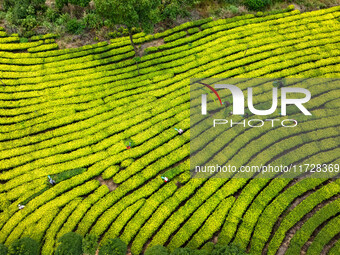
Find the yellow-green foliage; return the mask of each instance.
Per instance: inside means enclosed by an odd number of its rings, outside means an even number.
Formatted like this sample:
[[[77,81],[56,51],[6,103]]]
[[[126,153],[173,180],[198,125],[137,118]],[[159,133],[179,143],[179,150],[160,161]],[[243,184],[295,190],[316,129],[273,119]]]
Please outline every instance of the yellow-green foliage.
[[[210,239],[215,238],[222,244],[234,243],[254,254],[276,254],[293,227],[299,227],[288,245],[287,253],[297,254],[308,244],[307,254],[320,254],[326,245],[338,238],[339,232],[339,181],[324,178],[294,179],[300,174],[274,179],[248,179],[238,173],[232,178],[190,178],[190,149],[198,153],[208,152],[232,165],[291,164],[305,164],[316,163],[339,164],[339,105],[340,89],[338,80],[340,72],[340,6],[301,14],[291,6],[276,14],[258,13],[217,20],[207,19],[189,22],[153,35],[142,33],[134,34],[133,39],[142,53],[137,67],[134,49],[128,36],[77,48],[59,49],[53,34],[31,37],[27,43],[21,43],[17,35],[10,35],[0,27],[0,193],[0,242],[9,245],[18,238],[27,236],[41,241],[41,254],[53,254],[57,239],[71,231],[85,236],[88,232],[107,239],[118,237],[131,246],[132,254],[140,254],[146,246],[166,245],[172,250],[180,246],[195,248],[211,246]],[[299,126],[288,131],[281,127],[208,129],[203,132],[190,132],[190,125],[212,126],[210,120],[190,119],[190,78],[215,78],[238,77],[248,78],[237,84],[244,92],[253,78],[303,77],[313,96],[307,106],[313,116],[299,116]],[[272,95],[272,82],[254,84],[254,105],[270,107]],[[227,139],[213,147],[209,142],[224,134]],[[312,82],[312,77],[330,78],[326,84]],[[197,97],[193,102],[193,112],[201,106]],[[48,183],[48,175],[58,181],[54,186]],[[340,245],[336,244],[330,249],[335,255]],[[180,136],[174,128],[181,128],[185,132]],[[289,112],[291,118],[297,117],[298,112]],[[146,41],[155,46],[144,49]],[[199,141],[191,147],[190,138]],[[19,203],[26,204],[22,210],[17,209]],[[133,141],[133,146],[127,147],[126,141]],[[219,108],[217,104],[211,106],[211,111]],[[169,182],[163,182],[162,176],[169,178]],[[256,116],[257,119],[265,120],[266,116]],[[203,163],[210,159],[206,156],[201,159]],[[333,172],[327,177],[333,177],[339,173]],[[235,120],[242,121],[241,116],[235,116]],[[318,207],[328,203],[335,206]],[[254,177],[251,172],[246,177]]]

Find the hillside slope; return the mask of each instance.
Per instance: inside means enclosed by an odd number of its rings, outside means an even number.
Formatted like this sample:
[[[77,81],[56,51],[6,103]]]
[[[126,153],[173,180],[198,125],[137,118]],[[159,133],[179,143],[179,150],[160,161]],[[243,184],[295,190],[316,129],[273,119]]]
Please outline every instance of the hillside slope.
[[[29,236],[42,242],[42,254],[52,254],[57,239],[66,232],[74,231],[84,235],[89,232],[99,235],[104,240],[111,237],[119,237],[128,244],[133,254],[140,254],[145,248],[158,244],[166,245],[171,249],[181,246],[199,248],[217,237],[219,243],[235,243],[255,254],[298,254],[302,251],[311,254],[329,253],[340,254],[340,182],[336,179],[244,179],[240,178],[192,179],[189,172],[190,134],[189,78],[262,77],[319,77],[338,78],[340,74],[340,6],[301,14],[295,11],[260,17],[249,15],[223,20],[188,23],[156,35],[134,35],[135,44],[140,45],[140,59],[137,67],[133,49],[127,37],[74,49],[58,50],[53,38],[43,37],[27,43],[20,43],[19,38],[0,31],[0,77],[3,82],[0,87],[0,243],[9,244],[21,236]],[[286,138],[283,132],[278,140],[272,141],[272,132],[236,128],[231,137],[232,160],[245,164],[255,163],[259,161],[293,163],[299,162],[308,163],[321,159],[328,163],[339,163],[340,152],[339,127],[339,82],[334,82],[327,86],[311,85],[310,90],[319,103],[312,106],[313,115],[322,116],[326,121],[300,123],[305,129],[297,129]],[[265,100],[270,88],[263,84],[261,100]],[[55,186],[48,186],[47,174],[58,180]],[[263,140],[257,148],[250,142],[257,139]],[[160,176],[167,176],[171,181],[165,184]],[[174,128],[184,129],[183,135],[178,135]],[[25,204],[24,210],[18,210],[18,204]]]

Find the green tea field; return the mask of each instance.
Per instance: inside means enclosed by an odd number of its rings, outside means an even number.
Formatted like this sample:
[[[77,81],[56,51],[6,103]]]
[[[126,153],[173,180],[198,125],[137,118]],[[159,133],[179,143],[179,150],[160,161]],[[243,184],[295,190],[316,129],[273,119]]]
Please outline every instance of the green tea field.
[[[301,119],[298,127],[287,132],[281,127],[256,129],[236,127],[229,129],[228,147],[217,149],[216,154],[228,149],[228,161],[244,165],[283,163],[287,165],[320,162],[339,165],[340,155],[340,90],[338,78],[340,78],[340,6],[304,13],[288,9],[272,15],[251,14],[216,20],[210,18],[186,23],[160,33],[149,35],[138,33],[132,36],[141,57],[137,58],[128,36],[77,48],[59,49],[53,34],[32,37],[28,42],[20,42],[20,38],[1,29],[0,38],[0,242],[8,246],[17,239],[28,236],[39,242],[41,255],[54,254],[58,238],[71,231],[84,236],[89,232],[99,237],[101,243],[110,238],[118,237],[127,244],[132,254],[143,254],[146,248],[161,244],[171,251],[178,247],[208,248],[211,243],[235,244],[253,255],[340,254],[340,180],[336,178],[208,178],[190,178],[190,139],[197,139],[204,134],[190,132],[190,78],[224,78],[231,77],[252,79],[257,77],[276,78],[288,77],[310,79],[317,77],[330,79],[327,84],[310,83],[309,88],[314,98],[307,105],[314,117]],[[266,102],[271,96],[271,84],[259,84],[255,91],[257,105]],[[211,150],[204,138],[198,150]],[[49,177],[56,181],[55,185],[48,184]],[[218,136],[213,129],[208,135]],[[179,136],[175,128],[184,130]],[[166,183],[161,177],[166,177],[170,180]],[[337,177],[338,171],[329,177]],[[26,206],[18,210],[18,204]]]

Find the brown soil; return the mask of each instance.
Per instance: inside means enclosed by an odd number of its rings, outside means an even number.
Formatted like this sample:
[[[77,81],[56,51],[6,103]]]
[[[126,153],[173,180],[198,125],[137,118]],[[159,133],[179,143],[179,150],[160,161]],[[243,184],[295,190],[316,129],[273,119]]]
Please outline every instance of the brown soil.
[[[295,9],[300,11],[301,12],[305,11],[305,8],[304,7],[294,3],[295,4],[293,4]]]
[[[179,189],[180,188],[183,186],[178,180],[176,183],[176,185]]]
[[[151,238],[145,243],[147,244],[144,244],[142,252],[143,255],[151,242],[152,238]]]
[[[61,38],[56,39],[56,43],[58,44],[60,49],[69,48],[75,48],[80,47],[86,45],[96,44],[99,42],[106,41],[109,43],[111,42],[103,37],[100,37],[96,35],[95,31],[90,31],[79,35],[67,34],[61,36]],[[97,41],[93,39],[97,37],[98,37],[98,40],[99,41]]]
[[[118,184],[114,183],[112,179],[105,180],[100,176],[99,176],[94,179],[98,180],[101,184],[102,185],[106,185],[109,189],[111,191],[115,190],[118,186]]]
[[[55,5],[55,0],[46,0],[46,2],[45,2],[47,6],[51,8],[52,7]]]
[[[320,255],[327,255],[331,248],[338,242],[340,237],[340,233],[338,233],[338,234],[334,236],[330,242],[325,245]]]
[[[144,43],[139,46],[137,52],[138,50],[137,55],[141,56],[140,57],[144,55],[144,50],[149,47],[157,47],[163,44],[164,44],[164,40],[162,38],[160,39],[155,40],[148,42]]]
[[[285,254],[290,244],[291,239],[292,239],[295,234],[309,218],[310,218],[319,210],[326,205],[339,198],[340,196],[340,195],[336,195],[329,199],[322,202],[315,207],[309,212],[295,225],[287,232],[285,237],[280,247],[277,252],[277,255],[281,255]],[[306,196],[302,196],[302,197],[298,199],[292,204],[292,208],[290,211],[298,205]],[[307,249],[312,242],[309,240],[304,246],[301,252],[301,254],[305,254]]]
[[[95,8],[94,2],[92,1],[91,0],[88,7],[81,7],[76,5],[70,4],[65,5],[62,11],[65,13],[65,12],[70,13],[72,17],[74,17],[81,18],[84,12],[84,11]],[[55,0],[46,0],[45,4],[50,8],[56,8]]]
[[[280,247],[277,252],[277,255],[284,255],[290,243],[290,241],[293,237],[297,230],[301,228],[305,221],[300,220],[294,227],[287,232],[285,238],[282,243]],[[292,203],[290,208],[288,209],[289,213],[291,211],[306,198],[311,194],[313,193],[312,189],[311,191],[309,191],[304,195],[298,198]],[[276,229],[278,228],[284,217],[285,216],[281,216],[276,224]],[[312,216],[315,212],[316,211],[307,213],[308,217],[308,218]],[[267,243],[266,248],[268,248],[269,243]],[[288,213],[287,211],[285,215]]]
[[[218,235],[217,235],[213,237],[212,242],[215,244],[219,243],[218,242]]]

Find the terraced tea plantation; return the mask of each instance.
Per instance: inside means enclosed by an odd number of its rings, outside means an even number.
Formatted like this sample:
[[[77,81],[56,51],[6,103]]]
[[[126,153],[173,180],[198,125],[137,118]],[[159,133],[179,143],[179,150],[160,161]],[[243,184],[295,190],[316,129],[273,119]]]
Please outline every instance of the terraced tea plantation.
[[[340,89],[339,85],[340,69],[340,6],[301,14],[296,10],[287,10],[274,15],[262,16],[247,15],[223,20],[209,19],[186,23],[161,33],[152,35],[136,34],[134,40],[143,56],[137,60],[128,37],[72,49],[59,49],[52,35],[36,37],[25,43],[20,41],[17,35],[9,35],[4,31],[0,31],[0,109],[0,242],[9,245],[18,238],[28,236],[41,242],[41,254],[53,254],[57,239],[66,233],[73,231],[83,235],[90,233],[100,236],[102,242],[112,237],[118,237],[129,245],[132,254],[141,254],[146,248],[159,244],[167,246],[171,250],[177,247],[203,248],[213,241],[222,244],[234,243],[253,254],[340,254],[340,181],[335,178],[284,178],[262,179],[230,178],[191,178],[189,169],[190,139],[190,78],[209,78],[244,77],[249,79],[259,77],[301,77],[306,78],[321,77],[335,79],[327,84],[311,84],[309,89],[314,97],[308,107],[313,116],[323,116],[317,120],[308,117],[290,132],[283,132],[282,126],[272,131],[268,129],[231,128],[229,145],[230,161],[243,164],[278,163],[290,164],[320,162],[331,164],[339,163],[340,153],[339,125]],[[271,87],[264,84],[256,90],[258,105],[271,99]],[[56,181],[56,185],[49,185],[48,176]],[[202,138],[202,150],[209,148]],[[184,130],[179,136],[175,128]],[[169,182],[164,182],[161,176],[169,178]],[[18,204],[26,206],[19,211]]]

